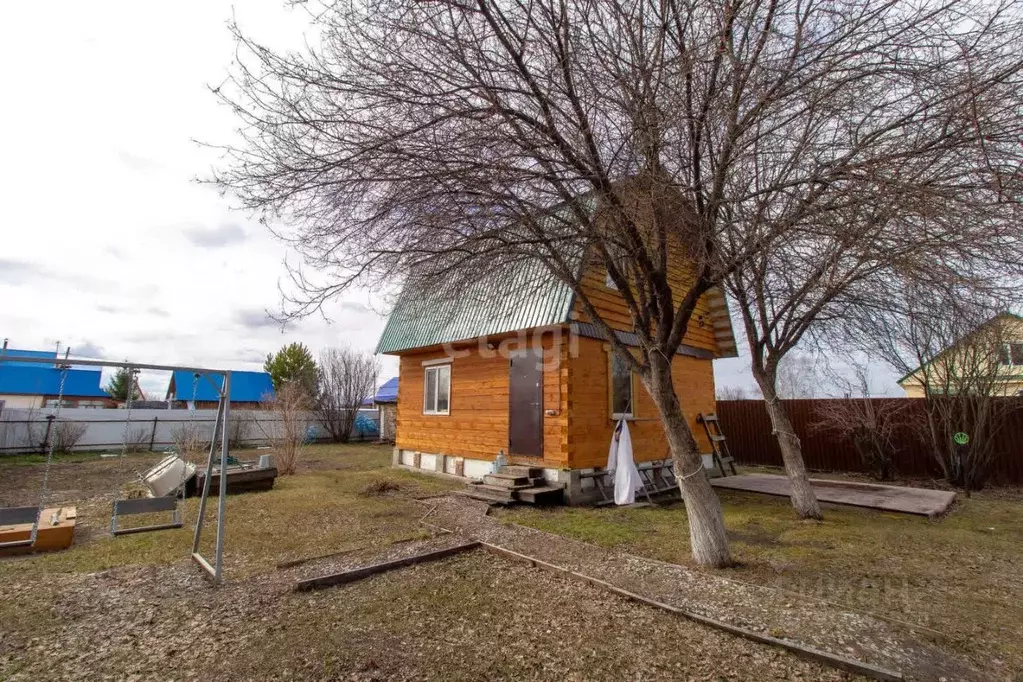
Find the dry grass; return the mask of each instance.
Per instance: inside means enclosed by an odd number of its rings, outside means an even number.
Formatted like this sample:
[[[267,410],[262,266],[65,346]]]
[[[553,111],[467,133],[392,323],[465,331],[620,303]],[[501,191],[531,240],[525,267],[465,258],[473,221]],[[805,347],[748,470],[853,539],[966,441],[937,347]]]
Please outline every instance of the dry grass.
[[[945,519],[934,521],[912,516],[843,507],[827,507],[823,523],[797,521],[786,499],[731,491],[719,491],[734,552],[741,565],[722,574],[733,579],[784,589],[931,628],[947,634],[956,649],[978,662],[993,657],[1005,660],[1009,669],[1023,670],[1023,580],[1019,579],[1023,558],[1023,499],[1003,491],[981,492],[959,502]],[[515,509],[500,513],[502,519],[599,545],[675,563],[690,564],[685,506],[677,504],[665,507],[626,509],[561,508],[553,510]]]
[[[381,545],[424,532],[418,521],[425,510],[411,499],[458,487],[451,482],[386,467],[390,453],[379,446],[310,446],[310,469],[300,465],[298,475],[278,478],[273,491],[228,496],[227,505],[225,570],[239,577],[273,569],[278,563],[368,543]],[[107,476],[113,482],[96,481],[88,491],[63,491],[62,502],[74,502],[80,508],[76,543],[69,551],[9,561],[0,561],[0,580],[14,572],[29,570],[42,573],[91,572],[119,566],[174,563],[189,555],[198,501],[187,499],[182,506],[186,528],[113,538],[107,533],[112,488],[127,475],[120,470]],[[87,459],[78,463],[64,463],[51,474],[57,491],[76,480],[89,480],[81,468],[120,465],[143,469],[154,457],[109,461]],[[4,487],[15,479],[4,474],[29,468],[22,464],[0,464],[0,498],[5,494]],[[369,498],[360,494],[368,487],[399,489],[403,494]],[[216,511],[213,505],[203,537],[212,542]],[[139,516],[130,525],[142,525],[158,520]],[[231,453],[242,459],[253,459],[257,451]],[[131,485],[118,486],[124,493]]]
[[[187,559],[192,529],[111,538],[105,530],[109,511],[109,485],[132,460],[61,462],[54,470],[59,492],[82,509],[75,547],[60,553],[0,560],[0,680],[182,679],[514,680],[731,679],[846,679],[843,675],[766,647],[742,641],[579,584],[480,553],[382,575],[350,586],[313,593],[295,593],[290,589],[297,575],[308,577],[331,566],[354,567],[401,547],[415,553],[417,542],[387,547],[391,541],[426,535],[418,521],[428,507],[412,499],[459,487],[458,483],[388,468],[390,450],[374,446],[311,446],[296,475],[279,479],[273,491],[228,497],[226,585],[212,591]],[[36,466],[0,464],[0,495],[25,492],[6,489]],[[359,551],[286,570],[276,570],[277,563],[349,549]],[[195,500],[186,503],[186,520],[194,519]],[[244,460],[256,453],[235,453]]]

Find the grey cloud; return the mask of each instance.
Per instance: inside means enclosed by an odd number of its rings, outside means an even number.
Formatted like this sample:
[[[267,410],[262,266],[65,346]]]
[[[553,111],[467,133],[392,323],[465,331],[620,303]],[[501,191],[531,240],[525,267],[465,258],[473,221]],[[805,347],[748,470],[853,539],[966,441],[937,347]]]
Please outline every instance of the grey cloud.
[[[115,314],[123,312],[125,309],[119,306],[105,304],[97,305],[97,310],[100,312]]]
[[[267,328],[279,328],[280,324],[269,316],[265,310],[259,309],[245,309],[237,311],[234,315],[234,320],[240,325],[249,329],[255,330]]]
[[[157,316],[164,316],[168,315],[168,311],[164,308],[157,306],[151,306],[146,309],[147,313]]]
[[[371,312],[367,306],[353,302],[345,301],[340,304],[339,308],[341,313],[356,314],[365,314]]]
[[[214,228],[195,227],[183,229],[183,233],[186,239],[196,246],[217,248],[244,241],[248,238],[245,230],[236,223],[224,223]]]
[[[45,267],[41,265],[20,260],[0,258],[0,282],[17,285],[21,285],[27,283],[28,281],[45,275],[46,271]]]
[[[83,341],[83,342],[72,347],[71,348],[71,353],[77,357],[88,358],[103,358],[103,350],[101,346],[89,341]]]
[[[262,363],[265,361],[267,353],[265,352],[249,348],[241,350],[237,355],[235,359],[239,362],[256,363]]]
[[[19,286],[32,283],[59,282],[67,284],[79,289],[85,289],[95,291],[116,288],[113,282],[104,280],[88,275],[55,271],[41,264],[15,259],[6,259],[0,258],[0,282]]]

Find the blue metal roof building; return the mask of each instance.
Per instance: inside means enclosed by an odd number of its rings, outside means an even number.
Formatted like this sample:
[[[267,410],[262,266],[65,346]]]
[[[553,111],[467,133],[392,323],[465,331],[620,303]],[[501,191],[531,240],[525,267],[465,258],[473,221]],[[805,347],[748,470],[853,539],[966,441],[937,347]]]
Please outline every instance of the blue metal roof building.
[[[380,386],[373,400],[376,403],[390,403],[397,402],[399,377],[394,377]]]
[[[34,363],[21,363],[17,362],[17,358],[47,359],[53,359],[56,364],[57,354],[56,350],[50,351],[41,351],[6,348],[0,351],[0,363],[12,365],[35,367],[41,367],[41,365]]]
[[[43,365],[36,363],[19,363],[16,358],[40,358],[57,360],[56,351],[34,351],[14,349],[5,349],[0,360],[0,395],[57,396],[60,390],[61,372],[56,366]],[[64,388],[64,395],[70,398],[109,398],[108,394],[100,387],[101,371],[82,369],[69,369],[67,373]]]
[[[222,375],[214,374],[200,376],[197,387],[194,386],[194,373],[187,371],[175,371],[172,375],[167,395],[168,400],[192,402],[194,389],[196,402],[219,402],[219,395],[214,386],[220,386],[223,380]],[[243,371],[232,371],[230,397],[231,403],[258,403],[275,394],[270,375],[265,372]]]

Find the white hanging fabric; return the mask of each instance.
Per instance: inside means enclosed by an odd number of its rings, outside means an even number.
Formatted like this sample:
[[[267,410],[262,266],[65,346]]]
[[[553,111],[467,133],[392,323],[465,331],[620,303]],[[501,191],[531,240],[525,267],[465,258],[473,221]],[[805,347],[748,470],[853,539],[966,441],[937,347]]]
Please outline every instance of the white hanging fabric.
[[[610,445],[606,470],[614,478],[614,497],[616,506],[627,505],[635,502],[635,492],[643,488],[643,483],[633,458],[633,452],[630,434],[626,420],[622,419],[617,423]]]

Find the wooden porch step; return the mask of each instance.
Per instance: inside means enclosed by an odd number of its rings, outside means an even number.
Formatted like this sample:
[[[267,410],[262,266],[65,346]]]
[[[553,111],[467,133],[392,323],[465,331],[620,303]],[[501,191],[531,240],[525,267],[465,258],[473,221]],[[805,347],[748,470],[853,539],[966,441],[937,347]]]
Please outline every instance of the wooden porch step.
[[[513,489],[523,487],[530,487],[532,480],[528,477],[502,473],[484,475],[484,482],[488,485],[496,486]]]
[[[560,504],[563,499],[563,487],[543,485],[514,491],[518,500],[529,504],[544,505],[549,505]]]
[[[472,484],[468,486],[465,494],[470,497],[486,501],[511,502],[516,501],[515,491],[505,487],[489,485],[485,484]]]
[[[512,476],[529,478],[542,477],[543,473],[543,469],[539,467],[534,467],[522,465],[505,465],[501,467],[500,474],[508,475]]]

